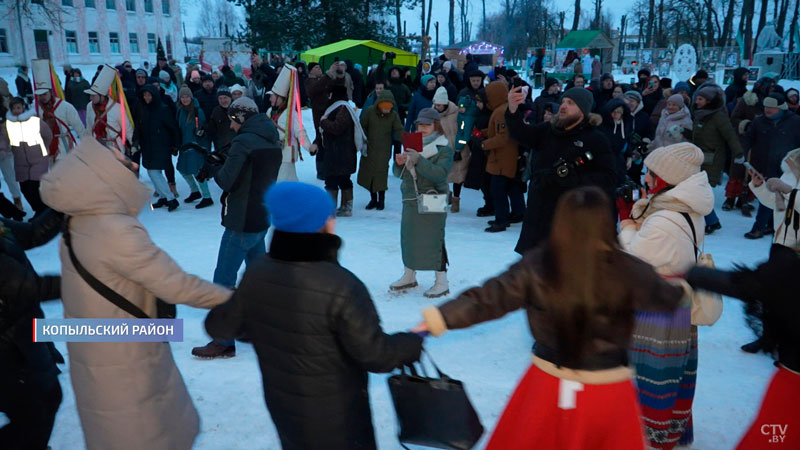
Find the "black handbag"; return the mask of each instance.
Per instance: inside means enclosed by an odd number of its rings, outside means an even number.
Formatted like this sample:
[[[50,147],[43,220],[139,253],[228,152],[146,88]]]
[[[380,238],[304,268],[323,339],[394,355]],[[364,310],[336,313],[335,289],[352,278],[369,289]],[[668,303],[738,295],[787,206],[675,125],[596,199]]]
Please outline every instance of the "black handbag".
[[[388,385],[397,416],[400,430],[398,438],[401,444],[410,444],[445,449],[467,450],[472,448],[482,436],[484,429],[477,414],[468,397],[461,381],[455,380],[442,373],[428,354],[428,358],[438,374],[438,378],[429,378],[423,366],[419,363],[424,376],[419,375],[414,365],[402,367],[401,372],[388,377]]]

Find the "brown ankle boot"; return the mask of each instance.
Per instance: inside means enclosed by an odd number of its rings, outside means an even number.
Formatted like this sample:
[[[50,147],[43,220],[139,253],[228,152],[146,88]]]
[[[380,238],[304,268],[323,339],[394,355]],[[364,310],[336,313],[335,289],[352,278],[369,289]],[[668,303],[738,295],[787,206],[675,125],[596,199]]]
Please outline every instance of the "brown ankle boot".
[[[454,213],[458,213],[460,210],[460,198],[458,197],[452,197],[451,200],[451,212]]]

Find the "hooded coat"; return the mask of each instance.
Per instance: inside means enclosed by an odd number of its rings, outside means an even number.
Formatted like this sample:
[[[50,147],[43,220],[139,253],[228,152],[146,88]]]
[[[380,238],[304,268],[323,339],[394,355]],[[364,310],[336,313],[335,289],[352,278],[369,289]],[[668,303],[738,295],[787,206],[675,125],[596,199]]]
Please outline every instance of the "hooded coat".
[[[728,103],[735,102],[747,92],[747,80],[743,80],[742,76],[749,73],[749,69],[742,67],[737,67],[732,74],[732,82],[725,90],[725,98]]]
[[[9,141],[9,148],[14,157],[15,176],[18,183],[30,180],[38,181],[49,168],[49,158],[47,154],[47,150],[53,138],[51,130],[44,121],[34,115],[32,108],[18,116],[13,116],[9,110],[6,114],[6,120],[4,124]],[[14,137],[19,136],[18,142]]]
[[[84,91],[90,88],[90,84],[85,78],[81,78],[80,81],[71,80],[67,88],[64,93],[66,100],[78,111],[85,111],[90,100],[89,95]]]
[[[722,174],[726,161],[726,146],[731,149],[733,158],[737,158],[742,155],[742,148],[736,132],[732,125],[725,108],[722,89],[716,85],[706,85],[715,88],[715,95],[703,109],[698,109],[693,112],[694,117],[693,128],[684,130],[683,135],[703,151],[705,159],[702,169],[708,173],[709,181],[713,187],[720,184]]]
[[[89,273],[152,317],[156,317],[156,297],[167,302],[209,308],[228,300],[230,291],[183,272],[175,262],[152,242],[147,232],[136,217],[151,197],[152,191],[143,184],[104,147],[92,138],[85,138],[79,147],[61,160],[42,180],[41,195],[47,205],[70,216],[70,234],[75,255]],[[87,449],[134,450],[143,448],[168,450],[190,449],[199,430],[199,417],[172,356],[170,344],[157,342],[93,343],[69,342],[68,347],[71,379]],[[65,318],[104,318],[131,319],[130,315],[96,292],[74,269],[62,238],[59,248],[62,271],[61,291]]]
[[[542,91],[541,95],[534,100],[532,108],[532,114],[534,114],[534,123],[542,123],[544,119],[545,108],[547,104],[554,103],[561,104],[561,98],[562,94],[561,92],[554,94],[547,93],[546,91]]]
[[[416,186],[410,171],[404,166],[393,165],[393,174],[402,179],[401,188],[403,206],[401,222],[401,245],[402,257],[405,267],[415,270],[438,271],[445,270],[447,262],[445,246],[445,236],[446,214],[422,214],[418,213],[417,193],[435,193],[444,194],[449,192],[447,177],[453,163],[453,150],[448,146],[447,139],[440,135],[436,140],[425,147],[431,146],[433,155],[427,158],[421,156],[415,168],[417,179]]]
[[[691,114],[687,106],[683,106],[677,113],[670,114],[665,107],[661,113],[661,117],[656,128],[654,140],[648,146],[651,150],[686,141],[682,134],[676,133],[679,127],[683,129],[691,129],[693,125]]]
[[[486,88],[487,106],[492,112],[486,132],[487,138],[483,141],[482,148],[489,152],[487,160],[486,171],[492,175],[498,175],[513,179],[517,176],[519,153],[517,141],[511,139],[507,125],[505,116],[508,106],[508,85],[500,80],[489,84]]]
[[[456,136],[458,124],[457,119],[459,110],[455,103],[449,101],[446,109],[442,112],[440,112],[440,123],[444,132],[445,137],[446,137],[451,148],[455,147]]]
[[[142,154],[142,164],[145,169],[152,170],[167,170],[172,164],[172,151],[180,146],[180,132],[175,119],[161,99],[158,89],[151,85],[145,85],[139,93],[140,109],[141,113],[134,132],[134,141],[139,143]],[[147,105],[142,98],[143,92],[149,92],[152,96],[151,102]]]
[[[618,181],[616,161],[607,138],[597,127],[603,120],[595,114],[591,114],[580,124],[569,130],[556,127],[553,122],[534,125],[524,123],[525,111],[519,107],[515,113],[506,112],[507,125],[512,138],[531,149],[531,181],[529,186],[526,212],[520,237],[515,249],[517,253],[521,254],[534,247],[549,236],[552,221],[559,198],[568,191],[576,187],[588,185],[598,186],[611,198],[615,198],[615,191]],[[560,160],[573,162],[579,157],[584,158],[587,151],[591,153],[592,159],[579,167],[575,166],[566,177],[559,177],[555,169]]]
[[[437,89],[429,90],[424,86],[420,86],[414,95],[408,107],[408,113],[405,122],[405,131],[410,132],[415,130],[415,122],[420,111],[423,109],[432,107],[432,100]]]
[[[388,114],[383,114],[376,105],[381,102],[390,102],[396,106],[394,98],[390,90],[384,90],[378,97],[375,105],[365,109],[360,119],[362,128],[367,138],[367,156],[361,156],[357,180],[358,184],[371,192],[378,192],[387,190],[389,164],[392,156],[393,141],[401,138],[404,131],[396,107]]]
[[[625,178],[627,170],[626,162],[628,157],[632,156],[632,149],[630,144],[633,133],[633,118],[630,116],[627,104],[620,98],[609,100],[602,108],[601,113],[603,119],[603,123],[600,129],[606,136],[608,140],[617,164],[617,174],[621,183]],[[618,108],[622,108],[622,117],[619,123],[615,123],[611,117],[611,113]]]
[[[225,228],[242,233],[259,233],[269,228],[269,219],[264,204],[264,193],[277,179],[282,159],[282,149],[277,130],[271,120],[264,114],[256,114],[245,121],[231,142],[224,165],[214,175],[214,179],[224,192],[221,199],[222,207],[222,224]]]

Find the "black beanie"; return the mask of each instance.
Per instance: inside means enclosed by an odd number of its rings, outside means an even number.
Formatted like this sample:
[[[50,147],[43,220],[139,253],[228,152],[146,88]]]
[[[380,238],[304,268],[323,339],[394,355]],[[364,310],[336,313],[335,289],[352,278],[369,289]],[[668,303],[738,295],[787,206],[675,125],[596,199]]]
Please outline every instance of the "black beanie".
[[[562,100],[568,98],[572,100],[580,109],[585,117],[588,117],[592,110],[593,103],[594,101],[592,93],[588,90],[584,88],[573,87],[567,90],[562,96]]]
[[[545,91],[549,89],[552,85],[559,83],[559,80],[555,78],[547,78],[545,81],[544,85]]]

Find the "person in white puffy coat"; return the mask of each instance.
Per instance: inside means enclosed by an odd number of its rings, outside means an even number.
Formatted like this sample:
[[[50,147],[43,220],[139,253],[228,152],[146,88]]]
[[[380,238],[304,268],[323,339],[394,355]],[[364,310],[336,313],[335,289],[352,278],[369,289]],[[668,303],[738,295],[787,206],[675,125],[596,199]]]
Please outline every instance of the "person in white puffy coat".
[[[800,249],[800,201],[798,189],[800,185],[800,148],[789,152],[782,162],[781,166],[783,173],[780,178],[770,178],[765,180],[757,174],[751,172],[752,180],[749,186],[751,190],[756,196],[761,204],[773,210],[776,231],[774,239],[774,243],[795,249]]]
[[[704,153],[692,143],[680,143],[656,149],[649,154],[644,162],[648,170],[645,180],[650,195],[634,203],[630,219],[622,221],[619,238],[622,245],[627,251],[649,263],[665,278],[686,273],[696,262],[696,249],[702,247],[705,223],[704,217],[714,208],[714,196],[706,173],[701,170]],[[691,302],[685,302],[673,312],[638,312],[629,354],[630,360],[636,371],[636,381],[649,447],[657,449],[671,449],[678,445],[690,445],[693,437],[691,408],[693,400],[697,366],[697,328],[691,324]]]

